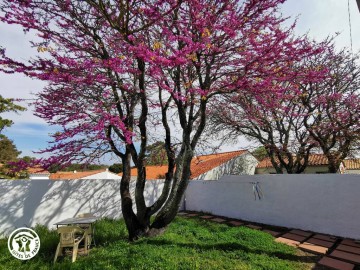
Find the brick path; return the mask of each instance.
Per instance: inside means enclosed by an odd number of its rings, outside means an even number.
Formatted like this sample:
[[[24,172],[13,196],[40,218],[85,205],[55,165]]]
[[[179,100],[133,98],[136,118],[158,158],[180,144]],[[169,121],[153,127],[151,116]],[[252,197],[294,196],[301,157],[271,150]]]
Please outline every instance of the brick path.
[[[360,269],[360,241],[333,236],[295,229],[291,229],[254,223],[246,221],[195,212],[185,211],[187,212],[179,212],[177,215],[187,217],[196,217],[231,226],[245,226],[252,229],[261,230],[270,234],[275,238],[275,241],[296,247],[307,252],[321,255],[320,259],[317,264],[328,269],[343,270],[353,270]]]

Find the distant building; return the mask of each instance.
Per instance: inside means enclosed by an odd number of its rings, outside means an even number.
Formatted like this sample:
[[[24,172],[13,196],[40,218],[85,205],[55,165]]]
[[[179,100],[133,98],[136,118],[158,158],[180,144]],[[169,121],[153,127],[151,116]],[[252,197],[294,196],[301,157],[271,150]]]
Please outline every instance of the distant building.
[[[328,173],[328,161],[325,155],[321,154],[313,154],[309,156],[309,162],[304,172],[306,174],[317,174]],[[347,174],[360,174],[360,159],[347,159],[343,161],[344,173]],[[255,174],[276,174],[276,171],[271,162],[270,158],[266,158],[260,162],[256,167]],[[283,172],[286,173],[286,170]]]
[[[197,156],[192,159],[191,166],[191,180],[217,180],[225,174],[242,175],[253,175],[255,171],[255,168],[258,163],[257,159],[250,153],[246,150],[239,150],[236,151],[221,153],[207,155]],[[146,166],[146,180],[164,179],[168,168],[166,164],[162,166]],[[134,181],[137,176],[137,169],[133,168],[131,171],[131,177]]]

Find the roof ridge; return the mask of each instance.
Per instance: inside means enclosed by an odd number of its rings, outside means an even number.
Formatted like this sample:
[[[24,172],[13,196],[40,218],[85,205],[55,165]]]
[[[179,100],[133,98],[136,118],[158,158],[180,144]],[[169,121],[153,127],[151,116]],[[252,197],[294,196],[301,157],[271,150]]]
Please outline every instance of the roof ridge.
[[[92,172],[101,171],[106,171],[106,168],[105,170],[103,169],[99,169],[95,170],[88,170],[82,171],[76,170],[68,171],[58,171],[53,174],[58,173],[74,173],[74,171],[76,171],[76,173]]]
[[[238,149],[240,150],[230,151],[218,153],[208,154],[196,156],[193,157],[201,157],[213,155],[227,154],[232,153],[244,151],[247,151],[248,153],[248,149]]]

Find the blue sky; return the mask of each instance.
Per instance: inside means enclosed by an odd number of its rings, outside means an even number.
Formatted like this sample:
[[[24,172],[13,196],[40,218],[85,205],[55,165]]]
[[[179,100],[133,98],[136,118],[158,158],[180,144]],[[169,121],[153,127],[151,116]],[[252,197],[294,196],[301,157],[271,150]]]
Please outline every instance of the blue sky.
[[[289,0],[282,6],[282,11],[284,15],[294,17],[299,16],[296,31],[297,34],[303,34],[307,33],[315,39],[320,40],[324,39],[327,35],[334,35],[336,32],[340,34],[336,41],[338,47],[350,46],[350,40],[348,10],[348,4],[347,0]],[[22,155],[38,156],[32,152],[46,147],[50,137],[47,135],[57,130],[54,127],[48,126],[43,120],[36,117],[32,114],[32,108],[19,114],[10,113],[3,115],[13,120],[15,124],[4,132],[6,136],[13,140],[19,150],[22,151]],[[11,26],[0,23],[0,45],[5,47],[10,56],[20,59],[26,59],[30,56],[36,54],[35,50],[30,48],[28,41],[31,39],[31,35],[24,35],[20,27],[12,25]],[[18,74],[10,75],[0,73],[0,94],[7,98],[32,98],[32,94],[37,93],[46,85],[42,82],[30,79]],[[360,24],[360,14],[356,5],[356,0],[350,0],[350,10],[352,27],[353,47],[354,51],[360,51],[360,31],[358,27]],[[223,146],[221,150],[226,151],[232,150],[235,148],[247,148],[250,144],[243,140],[240,140],[238,145],[234,146]],[[22,103],[23,106],[27,107],[27,103]],[[114,160],[108,162],[113,164]]]

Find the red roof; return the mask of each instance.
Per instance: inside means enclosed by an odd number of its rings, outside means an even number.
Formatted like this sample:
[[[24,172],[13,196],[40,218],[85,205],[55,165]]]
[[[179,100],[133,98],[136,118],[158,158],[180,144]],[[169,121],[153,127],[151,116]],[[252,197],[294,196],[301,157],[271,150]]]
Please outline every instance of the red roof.
[[[191,179],[197,178],[199,176],[211,170],[212,169],[217,167],[224,163],[228,162],[230,160],[247,152],[247,150],[237,150],[239,151],[235,151],[222,153],[206,155],[195,157],[192,159],[191,166]]]
[[[58,172],[51,174],[50,175],[50,179],[55,180],[61,179],[68,180],[73,180],[78,179],[92,175],[99,173],[104,171],[104,169],[100,169],[102,170],[95,170],[79,172]]]
[[[347,159],[343,161],[346,168],[346,169],[351,170],[351,169],[355,170],[356,169],[360,170],[360,159]]]
[[[50,174],[50,172],[40,167],[29,167],[31,168],[27,168],[28,175],[29,174]]]
[[[199,176],[213,169],[230,160],[247,152],[247,150],[240,150],[236,151],[215,154],[205,155],[194,157],[191,162],[191,179],[197,178]],[[146,179],[163,179],[168,168],[166,164],[162,166],[146,166]],[[137,176],[137,169],[132,167],[131,172],[131,176]],[[123,174],[118,174],[121,175]]]
[[[167,171],[168,167],[167,165],[164,165],[160,166],[147,166],[146,169],[146,178],[149,179],[153,180],[154,179],[164,179],[165,174]],[[136,168],[132,168],[131,171],[131,176],[136,176],[138,175],[137,170]],[[122,172],[118,175],[122,176]]]
[[[311,154],[309,157],[309,161],[308,166],[324,166],[328,165],[328,160],[325,155],[321,154]],[[349,160],[344,160],[344,164],[347,170],[348,169],[360,169],[360,159],[347,159]],[[272,168],[273,166],[271,162],[269,157],[263,159],[257,166],[256,168]]]

